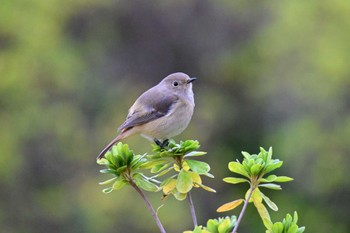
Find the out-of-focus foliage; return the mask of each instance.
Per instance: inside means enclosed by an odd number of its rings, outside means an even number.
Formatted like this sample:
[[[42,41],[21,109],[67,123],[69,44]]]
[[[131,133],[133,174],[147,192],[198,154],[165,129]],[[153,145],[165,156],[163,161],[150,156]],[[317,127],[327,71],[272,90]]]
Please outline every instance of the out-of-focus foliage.
[[[261,1],[257,2],[221,0],[157,1],[112,1],[4,0],[0,5],[0,204],[0,228],[2,232],[117,232],[155,232],[150,217],[143,214],[141,201],[128,187],[123,195],[116,192],[106,196],[98,190],[95,158],[99,151],[116,133],[116,129],[124,119],[128,108],[136,97],[171,72],[182,71],[199,78],[194,87],[196,106],[194,117],[189,127],[178,139],[197,138],[210,156],[205,156],[216,179],[228,176],[225,165],[234,159],[232,155],[244,149],[250,151],[258,145],[272,145],[286,165],[284,173],[296,179],[292,184],[285,185],[283,198],[271,196],[278,205],[284,208],[281,213],[297,210],[301,224],[307,226],[308,231],[341,233],[349,230],[350,188],[349,172],[350,156],[350,67],[350,2],[341,0],[329,1]],[[166,228],[178,232],[192,228],[187,206],[170,201],[158,212]],[[193,193],[200,220],[216,217],[217,199],[224,197],[227,184],[208,181],[208,185],[218,191],[214,200],[211,193]],[[143,139],[136,137],[127,141],[139,154],[151,149]],[[241,232],[258,232],[259,216],[241,225]],[[172,218],[162,219],[163,213],[172,210]],[[286,216],[275,215],[272,219],[281,219]],[[161,205],[161,201],[155,197],[152,201]],[[245,192],[234,188],[235,193]]]

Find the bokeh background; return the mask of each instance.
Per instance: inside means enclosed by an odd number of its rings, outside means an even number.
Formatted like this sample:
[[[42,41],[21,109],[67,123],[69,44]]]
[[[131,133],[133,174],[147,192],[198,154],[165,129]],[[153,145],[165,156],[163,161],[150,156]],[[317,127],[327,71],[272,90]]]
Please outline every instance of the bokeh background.
[[[188,129],[175,139],[199,139],[202,149],[209,152],[202,159],[210,164],[216,179],[205,179],[204,183],[216,189],[217,195],[196,189],[193,194],[200,224],[205,224],[207,219],[226,215],[215,213],[216,208],[223,203],[241,197],[247,188],[244,184],[233,186],[221,181],[228,175],[227,162],[242,158],[240,151],[259,152],[259,146],[273,147],[275,156],[285,162],[279,174],[295,177],[295,181],[283,185],[283,191],[266,191],[281,209],[272,215],[274,222],[295,210],[299,212],[299,223],[306,226],[306,232],[331,233],[350,232],[350,182],[350,1],[337,0],[301,1],[279,1],[181,0],[177,1],[105,0],[3,0],[0,5],[0,230],[4,233],[25,233],[50,232],[54,233],[99,232],[104,233],[159,232],[150,214],[136,192],[129,187],[108,195],[102,193],[98,182],[108,178],[100,173],[95,158],[100,151],[116,134],[116,129],[124,120],[127,110],[138,96],[171,72],[182,71],[199,78],[194,85],[196,104],[195,114]],[[192,228],[187,202],[178,202],[169,197],[158,213],[168,232],[181,232]],[[264,232],[263,225],[252,205],[244,217],[240,232]],[[137,153],[151,152],[151,146],[143,138],[135,137],[125,141]],[[162,205],[160,192],[148,194],[155,207]],[[228,214],[239,214],[237,210]]]

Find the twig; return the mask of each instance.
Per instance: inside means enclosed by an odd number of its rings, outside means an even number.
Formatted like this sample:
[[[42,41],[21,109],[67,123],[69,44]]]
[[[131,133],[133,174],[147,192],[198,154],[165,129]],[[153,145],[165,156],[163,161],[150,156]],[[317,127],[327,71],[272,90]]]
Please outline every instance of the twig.
[[[235,226],[232,232],[232,233],[236,233],[240,223],[242,219],[248,204],[252,194],[255,188],[255,187],[250,186],[250,191],[245,201],[244,200],[244,204],[241,211]]]
[[[153,207],[143,192],[133,181],[134,180],[131,180],[129,181],[131,185],[140,195],[143,199],[151,213],[157,225],[160,230],[161,233],[166,233],[166,232],[155,211]]]
[[[198,224],[197,223],[197,221],[194,205],[192,199],[191,193],[189,191],[187,194],[190,207],[191,213],[192,218],[194,226],[195,228]]]

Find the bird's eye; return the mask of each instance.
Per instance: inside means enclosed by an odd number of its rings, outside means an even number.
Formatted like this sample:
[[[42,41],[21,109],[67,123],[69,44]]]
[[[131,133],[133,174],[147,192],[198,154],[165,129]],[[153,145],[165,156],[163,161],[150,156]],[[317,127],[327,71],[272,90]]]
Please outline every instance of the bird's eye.
[[[176,81],[174,81],[173,84],[174,87],[178,86],[180,84]]]

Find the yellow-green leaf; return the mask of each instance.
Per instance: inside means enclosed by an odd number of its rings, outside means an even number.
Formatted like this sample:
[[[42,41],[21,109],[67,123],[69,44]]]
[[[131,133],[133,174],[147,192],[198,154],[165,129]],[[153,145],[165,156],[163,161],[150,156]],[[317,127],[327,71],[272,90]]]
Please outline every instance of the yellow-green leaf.
[[[202,182],[200,175],[196,174],[198,173],[193,172],[189,172],[189,173],[191,176],[192,177],[192,181],[195,187],[200,187],[198,186],[203,183]]]
[[[281,233],[283,232],[284,226],[282,222],[278,222],[274,223],[274,224],[272,228],[272,232]]]
[[[263,202],[260,202],[255,199],[253,199],[254,204],[260,216],[263,221],[264,224],[266,224],[265,226],[266,228],[270,227],[270,226],[266,220],[266,219],[270,221],[271,221],[270,215],[269,214],[266,208],[262,203]]]
[[[227,218],[222,222],[221,223],[218,228],[218,232],[221,233],[227,232],[230,225],[230,220],[231,219]]]
[[[99,182],[100,185],[105,185],[110,183],[116,180],[118,177],[114,177],[112,178],[102,182]]]
[[[236,184],[245,182],[249,182],[247,179],[243,178],[229,177],[227,177],[222,180],[227,183]]]
[[[168,195],[176,186],[177,181],[175,179],[171,179],[168,183],[167,181],[167,184],[163,186],[163,193],[166,195]]]
[[[120,189],[125,186],[128,182],[126,181],[124,177],[120,176],[119,176],[117,180],[115,181],[113,185],[113,189],[116,190]]]
[[[245,176],[245,177],[249,178],[249,174],[248,173],[244,168],[242,164],[238,162],[230,162],[228,166],[229,170],[232,172]]]
[[[176,199],[181,201],[186,199],[187,195],[187,193],[181,193],[177,191],[173,193],[173,194]]]
[[[257,201],[262,202],[262,198],[260,194],[260,190],[257,188],[255,188],[252,194],[250,199],[249,199],[249,203],[253,202],[254,198]],[[248,197],[248,195],[250,191],[250,189],[248,189],[245,195],[245,199],[247,199]]]
[[[200,187],[207,191],[211,192],[216,193],[216,190],[213,189],[207,186],[202,184],[198,184]]]
[[[193,185],[192,177],[191,177],[190,173],[184,170],[181,170],[178,176],[177,181],[176,187],[179,192],[182,193],[186,193],[190,191],[192,189]]]
[[[274,182],[288,182],[294,180],[293,178],[286,176],[278,176],[275,180]]]

